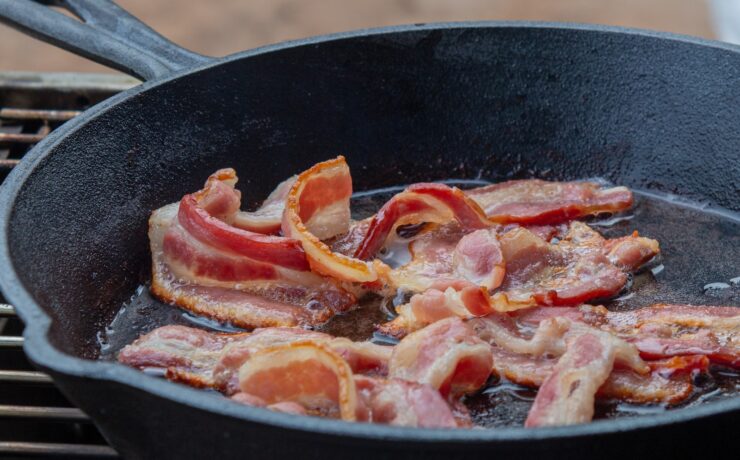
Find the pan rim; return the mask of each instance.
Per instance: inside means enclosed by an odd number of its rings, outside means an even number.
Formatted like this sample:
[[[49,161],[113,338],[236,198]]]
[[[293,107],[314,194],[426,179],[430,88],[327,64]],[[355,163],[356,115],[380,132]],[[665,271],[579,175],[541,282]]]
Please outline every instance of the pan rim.
[[[315,434],[384,441],[470,443],[486,444],[498,442],[527,442],[538,440],[578,438],[673,425],[717,415],[740,411],[740,397],[639,417],[596,421],[581,425],[532,429],[515,427],[486,430],[449,430],[394,427],[383,425],[353,423],[309,417],[296,417],[267,410],[234,404],[224,398],[146,375],[117,363],[83,359],[62,352],[54,347],[47,338],[52,320],[35,301],[19,279],[10,256],[8,228],[18,194],[26,180],[68,135],[84,127],[87,123],[131,97],[190,74],[194,74],[234,61],[282,50],[353,38],[380,36],[384,34],[459,29],[492,28],[555,29],[648,37],[719,49],[740,54],[740,46],[685,35],[611,26],[570,23],[519,21],[477,21],[473,22],[453,22],[407,25],[357,30],[279,43],[236,53],[144,83],[105,100],[53,132],[29,152],[0,187],[0,233],[0,287],[10,302],[16,305],[18,313],[26,325],[24,350],[32,361],[53,373],[110,381],[197,409],[250,422]]]

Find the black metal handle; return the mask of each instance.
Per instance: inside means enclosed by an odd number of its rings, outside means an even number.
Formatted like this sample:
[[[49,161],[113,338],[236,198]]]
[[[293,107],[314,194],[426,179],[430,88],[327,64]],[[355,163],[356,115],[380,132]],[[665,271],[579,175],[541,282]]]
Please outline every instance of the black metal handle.
[[[5,23],[29,35],[100,63],[145,80],[156,79],[177,70],[201,64],[211,59],[180,47],[165,38],[128,13],[110,0],[0,0],[0,21]],[[78,17],[79,21],[51,8],[51,6],[62,7]]]

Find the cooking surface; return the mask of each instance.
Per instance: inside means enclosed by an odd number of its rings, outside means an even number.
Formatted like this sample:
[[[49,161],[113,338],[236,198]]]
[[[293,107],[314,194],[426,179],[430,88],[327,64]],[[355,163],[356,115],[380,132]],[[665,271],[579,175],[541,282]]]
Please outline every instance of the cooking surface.
[[[740,259],[740,219],[737,215],[709,210],[696,203],[687,203],[676,197],[661,196],[635,191],[635,205],[629,212],[604,218],[595,218],[588,223],[608,237],[619,237],[638,229],[641,235],[656,239],[661,243],[662,256],[633,277],[630,287],[614,300],[604,303],[610,310],[628,310],[658,303],[688,303],[710,305],[740,305],[740,280],[735,262]],[[151,296],[146,285],[142,285],[106,328],[99,333],[102,359],[114,359],[119,350],[143,334],[163,325],[179,324],[226,332],[242,330],[205,318],[199,317],[173,306],[161,303]],[[522,426],[536,391],[504,381],[491,380],[491,385],[478,394],[465,399],[476,424],[484,427]],[[356,309],[333,318],[318,329],[336,336],[344,336],[354,340],[373,340],[379,343],[394,343],[392,339],[374,333],[374,326],[389,319],[389,307],[383,308],[383,303],[398,303],[399,299],[384,299],[373,296],[364,299]],[[723,367],[714,367],[709,376],[699,376],[695,381],[695,393],[681,407],[740,395],[740,373]],[[352,201],[353,217],[359,219],[370,216],[386,201],[403,187],[356,194]],[[664,407],[656,405],[636,405],[618,402],[599,402],[595,418],[628,417],[664,411]],[[467,188],[487,183],[449,181],[450,185]]]

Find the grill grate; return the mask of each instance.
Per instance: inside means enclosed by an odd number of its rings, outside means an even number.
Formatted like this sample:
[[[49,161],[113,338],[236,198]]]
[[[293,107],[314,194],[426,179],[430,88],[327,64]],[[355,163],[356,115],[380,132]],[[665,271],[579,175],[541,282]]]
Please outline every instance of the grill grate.
[[[80,410],[72,406],[53,385],[50,377],[44,373],[35,371],[23,353],[23,325],[11,305],[0,303],[0,457],[95,458],[117,458],[117,454],[105,441],[86,415]],[[62,74],[1,73],[0,78],[0,181],[4,179],[30,148],[63,123],[79,114],[81,110],[137,83],[137,81],[126,77],[93,75]]]

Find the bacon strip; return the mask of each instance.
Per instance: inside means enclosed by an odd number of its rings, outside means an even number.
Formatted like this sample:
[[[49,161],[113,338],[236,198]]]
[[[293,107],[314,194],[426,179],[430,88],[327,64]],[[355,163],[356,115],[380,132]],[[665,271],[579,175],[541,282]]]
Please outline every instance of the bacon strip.
[[[640,357],[638,350],[632,345],[610,333],[564,317],[555,317],[546,319],[540,322],[534,334],[529,338],[524,337],[511,318],[506,315],[494,313],[483,318],[478,318],[470,322],[477,335],[487,342],[511,352],[539,356],[561,356],[566,350],[566,344],[575,337],[586,334],[595,335],[602,343],[609,343],[614,350],[615,358],[621,365],[641,374],[647,373],[650,369]]]
[[[651,402],[677,403],[691,395],[691,382],[667,380],[672,376],[678,376],[694,370],[707,370],[708,361],[697,358],[652,363],[649,367],[641,360],[635,347],[607,332],[578,321],[578,317],[583,318],[589,311],[581,308],[580,315],[570,314],[571,318],[552,316],[538,322],[534,334],[529,338],[524,337],[515,318],[501,314],[493,314],[471,321],[472,326],[478,336],[493,345],[494,373],[520,384],[539,387],[555,369],[555,356],[564,355],[567,343],[587,334],[594,337],[611,348],[615,360],[621,363],[622,367],[608,374],[605,382],[599,388],[599,397],[622,399],[640,403]],[[576,309],[561,309],[571,311]]]
[[[262,398],[242,392],[234,394],[230,399],[233,401],[243,404],[255,407],[263,407],[270,410],[296,415],[308,415],[308,413],[304,407],[299,404],[292,402],[282,402],[271,404],[267,404]]]
[[[282,216],[285,207],[285,203],[288,193],[298,176],[292,176],[279,184],[256,211],[251,212],[239,211],[234,217],[232,223],[235,227],[254,232],[266,234],[277,234],[281,229]]]
[[[357,391],[350,367],[343,359],[326,346],[311,342],[296,342],[260,350],[250,358],[248,364],[241,367],[239,371],[239,387],[245,393],[256,396],[269,404],[285,402],[296,402],[311,412],[329,416],[339,415],[343,420],[352,421],[356,420],[357,410]]]
[[[568,425],[589,422],[593,418],[595,395],[599,388],[604,384],[611,373],[616,355],[614,347],[608,342],[601,341],[596,335],[588,333],[579,336],[568,345],[568,349],[555,366],[552,372],[541,385],[525,423],[525,427]]]
[[[501,223],[540,224],[550,224],[562,222],[580,217],[602,213],[615,213],[629,208],[633,202],[632,193],[625,187],[604,188],[592,182],[551,182],[535,179],[528,180],[514,180],[482,187],[466,191],[467,195],[478,203],[492,221]]]
[[[606,246],[607,241],[587,225],[580,222],[573,222],[564,239],[556,244],[548,243],[524,228],[516,228],[502,235],[499,240],[507,266],[507,276],[501,288],[508,301],[520,304],[525,303],[530,299],[529,305],[576,305],[593,299],[608,298],[617,294],[624,286],[627,280],[627,274],[616,265],[624,262],[614,253],[612,261],[609,257],[611,248]],[[620,247],[633,246],[650,254],[650,258],[654,257],[659,251],[656,241],[633,236],[620,242]]]
[[[298,342],[310,342],[327,346],[345,360],[354,372],[375,375],[386,375],[392,349],[368,342],[353,342],[345,338],[335,338],[327,334],[295,328],[272,328],[258,329],[251,333],[220,334],[183,326],[172,325],[161,327],[141,337],[121,350],[117,360],[127,365],[141,369],[150,368],[166,370],[167,377],[193,386],[214,388],[227,394],[233,394],[238,391],[237,375],[239,368],[257,352],[267,348]]]
[[[693,386],[688,378],[681,378],[693,370],[706,371],[700,358],[694,358],[681,362],[650,362],[652,372],[642,375],[628,369],[613,369],[606,382],[599,388],[596,397],[602,399],[613,399],[639,404],[654,403],[677,404],[687,399],[692,394]],[[495,345],[492,349],[493,355],[493,374],[520,385],[535,388],[539,387],[552,372],[557,362],[556,358],[515,353],[506,350]]]
[[[305,254],[298,241],[288,238],[268,236],[237,228],[220,219],[231,217],[237,212],[240,201],[238,192],[233,188],[237,180],[234,169],[223,169],[210,176],[204,189],[198,193],[184,196],[180,203],[177,220],[185,231],[204,244],[224,251],[228,251],[258,261],[265,262],[297,270],[309,270]]]
[[[440,391],[442,395],[457,396],[475,391],[484,385],[490,374],[492,361],[490,347],[475,336],[469,328],[458,318],[448,318],[411,334],[402,340],[394,349],[389,365],[389,376],[427,384]]]
[[[451,407],[437,390],[425,384],[392,378],[369,377],[386,375],[392,348],[365,342],[353,342],[345,338],[337,338],[321,333],[295,328],[275,328],[259,329],[252,333],[220,334],[187,327],[174,325],[159,328],[141,337],[120,352],[118,358],[124,364],[142,369],[163,369],[167,378],[201,388],[212,388],[231,396],[234,401],[253,406],[294,414],[314,414],[352,419],[351,412],[353,406],[355,420],[406,426],[448,428],[470,425],[469,419]],[[354,385],[346,379],[348,368],[352,372],[357,396],[346,393]]]
[[[470,199],[459,189],[436,183],[418,183],[410,186],[403,192],[396,195],[383,206],[372,219],[366,234],[355,253],[354,257],[363,260],[373,258],[382,247],[392,230],[401,225],[427,222],[444,223],[455,220],[464,228],[470,230],[486,228],[493,225],[474,201]]]
[[[379,278],[374,264],[333,252],[329,246],[321,241],[348,231],[349,225],[349,201],[352,191],[352,184],[349,168],[341,155],[335,159],[317,164],[300,174],[289,192],[283,217],[282,228],[284,234],[300,241],[305,251],[312,270],[318,273],[349,282],[372,283]]]
[[[457,245],[453,254],[453,269],[456,276],[469,281],[478,286],[491,290],[498,288],[503,283],[505,272],[505,263],[500,244],[495,233],[489,230],[477,230],[463,237]]]
[[[506,273],[500,288],[492,293],[471,283],[457,282],[436,282],[426,292],[413,296],[410,303],[397,308],[398,317],[380,327],[381,332],[397,337],[444,317],[453,316],[468,318],[484,315],[494,311],[509,312],[538,305],[555,306],[567,305],[574,306],[593,299],[612,297],[622,290],[627,280],[627,275],[620,267],[634,269],[647,259],[655,256],[659,251],[657,241],[635,236],[620,238],[618,243],[612,245],[594,230],[580,222],[573,222],[564,238],[556,243],[548,243],[524,227],[515,227],[498,238]]]
[[[618,312],[611,312],[602,307],[583,305],[576,309],[566,308],[536,308],[515,312],[517,323],[530,327],[535,326],[545,319],[560,316],[567,316],[574,321],[578,321],[605,329],[635,345],[643,358],[652,360],[680,356],[705,355],[714,363],[740,368],[740,308],[732,307],[657,304],[652,306],[630,311]]]
[[[220,170],[209,178],[203,190],[184,197],[180,203],[165,206],[153,212],[149,222],[149,234],[152,256],[152,293],[162,300],[221,321],[227,321],[242,327],[313,325],[326,321],[338,311],[344,311],[355,303],[355,297],[330,281],[310,272],[306,256],[297,240],[259,234],[237,228],[229,224],[237,216],[240,203],[240,193],[233,187],[237,180],[233,170]]]
[[[452,410],[440,393],[428,385],[399,379],[381,379],[358,376],[355,380],[359,398],[363,403],[365,412],[362,416],[361,420],[400,426],[434,428],[455,428],[461,425],[465,425],[469,420],[458,422]]]

